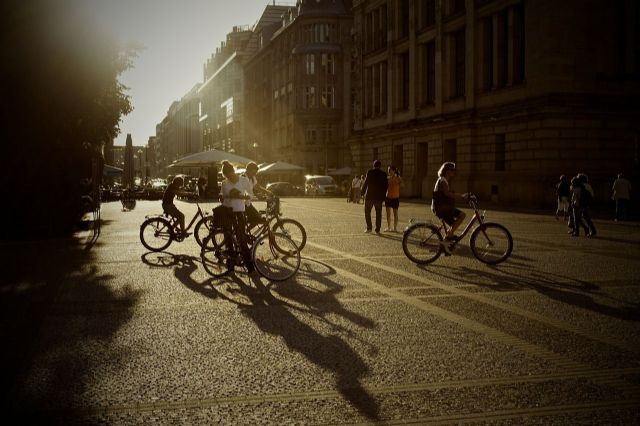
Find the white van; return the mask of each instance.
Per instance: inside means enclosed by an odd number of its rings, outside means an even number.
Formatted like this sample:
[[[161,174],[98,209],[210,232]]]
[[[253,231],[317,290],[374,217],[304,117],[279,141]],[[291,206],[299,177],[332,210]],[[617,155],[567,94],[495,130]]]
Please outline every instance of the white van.
[[[309,175],[305,176],[305,180],[306,178],[305,187],[305,191],[306,195],[310,195],[314,196],[319,195],[338,195],[338,187],[332,176],[323,175]]]

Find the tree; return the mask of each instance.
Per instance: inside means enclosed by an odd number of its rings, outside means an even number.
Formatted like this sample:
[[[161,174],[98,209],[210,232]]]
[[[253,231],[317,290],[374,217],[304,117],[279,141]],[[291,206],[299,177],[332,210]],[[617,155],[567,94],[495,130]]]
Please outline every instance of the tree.
[[[31,0],[27,2],[10,0],[2,6],[5,31],[2,36],[2,44],[5,48],[3,61],[3,91],[0,102],[0,115],[2,121],[0,153],[4,163],[4,179],[1,196],[9,209],[9,237],[37,237],[62,234],[71,230],[80,215],[81,180],[90,176],[91,158],[101,159],[103,145],[116,137],[120,131],[118,126],[121,116],[133,111],[126,89],[118,80],[119,75],[131,66],[137,50],[135,46],[120,47],[109,35],[96,32],[96,26],[79,12],[79,2],[66,0]]]

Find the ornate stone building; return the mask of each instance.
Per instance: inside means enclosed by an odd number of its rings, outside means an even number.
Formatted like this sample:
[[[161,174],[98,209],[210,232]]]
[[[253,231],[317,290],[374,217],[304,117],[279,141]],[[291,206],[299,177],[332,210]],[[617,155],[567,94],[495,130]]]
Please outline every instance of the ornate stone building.
[[[403,195],[430,197],[438,168],[443,161],[456,161],[459,170],[455,185],[458,191],[474,191],[483,198],[511,204],[540,205],[554,201],[552,187],[560,174],[588,173],[599,200],[606,200],[610,194],[609,185],[617,172],[638,173],[640,106],[638,101],[640,69],[639,4],[633,0],[565,0],[355,0],[354,4],[353,93],[349,142],[357,170],[366,170],[375,158],[400,167],[404,177]]]
[[[247,132],[248,137],[255,142],[261,161],[286,161],[306,167],[308,172],[323,173],[328,169],[341,167],[350,163],[350,152],[344,141],[350,125],[344,117],[349,105],[350,83],[349,79],[352,23],[349,1],[335,0],[299,0],[295,7],[288,7],[279,17],[276,23],[254,30],[253,37],[257,44],[257,50],[245,65]],[[269,12],[269,5],[264,13]]]

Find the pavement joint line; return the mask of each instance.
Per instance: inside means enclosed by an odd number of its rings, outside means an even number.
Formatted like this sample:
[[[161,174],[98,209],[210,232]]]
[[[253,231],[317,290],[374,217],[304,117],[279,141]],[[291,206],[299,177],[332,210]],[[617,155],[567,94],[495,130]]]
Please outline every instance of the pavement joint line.
[[[378,395],[462,388],[493,386],[561,381],[580,379],[594,380],[600,377],[606,378],[620,374],[631,374],[640,372],[640,368],[624,368],[611,370],[589,369],[534,375],[473,379],[386,386],[363,386],[367,393]],[[128,404],[115,404],[110,406],[81,408],[79,412],[84,415],[90,415],[123,412],[146,412],[161,409],[175,410],[189,408],[204,408],[226,404],[254,404],[268,402],[282,402],[321,399],[342,398],[342,392],[335,390],[319,390],[321,391],[300,392],[260,395],[250,395],[191,399],[179,401],[165,401],[143,402]]]
[[[335,267],[337,271],[353,280],[373,289],[389,295],[394,299],[401,301],[424,311],[460,325],[475,332],[517,348],[524,352],[532,354],[546,361],[562,367],[566,366],[573,369],[585,369],[583,364],[573,361],[563,355],[553,352],[512,335],[505,333],[476,321],[470,319],[411,296],[406,295],[400,292],[359,276],[351,272]]]
[[[307,244],[323,250],[337,254],[341,254],[346,258],[408,278],[416,281],[423,282],[432,286],[473,300],[547,325],[588,338],[589,339],[602,343],[636,354],[640,354],[640,347],[635,345],[631,345],[617,339],[607,337],[594,334],[575,326],[572,326],[558,320],[548,318],[538,314],[495,300],[484,297],[480,294],[476,293],[471,293],[454,286],[444,285],[434,280],[393,267],[388,266],[329,247],[308,241]]]
[[[555,415],[588,413],[593,411],[612,410],[637,409],[638,402],[637,398],[617,401],[605,401],[594,403],[590,403],[559,405],[546,407],[522,408],[476,413],[455,415],[451,416],[439,416],[397,420],[385,420],[383,424],[394,425],[414,424],[427,425],[440,425],[461,424],[512,419],[522,417],[542,417]],[[367,425],[371,423],[347,423],[351,425]]]

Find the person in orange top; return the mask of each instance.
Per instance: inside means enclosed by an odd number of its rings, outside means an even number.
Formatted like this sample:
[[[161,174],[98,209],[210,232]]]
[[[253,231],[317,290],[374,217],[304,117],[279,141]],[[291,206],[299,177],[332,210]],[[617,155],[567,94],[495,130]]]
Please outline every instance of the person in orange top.
[[[387,224],[388,224],[386,232],[397,232],[398,214],[400,191],[400,186],[402,181],[399,170],[394,166],[388,166],[388,187],[385,201]],[[393,211],[393,229],[391,226],[391,211]]]

